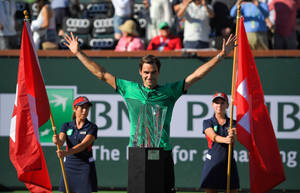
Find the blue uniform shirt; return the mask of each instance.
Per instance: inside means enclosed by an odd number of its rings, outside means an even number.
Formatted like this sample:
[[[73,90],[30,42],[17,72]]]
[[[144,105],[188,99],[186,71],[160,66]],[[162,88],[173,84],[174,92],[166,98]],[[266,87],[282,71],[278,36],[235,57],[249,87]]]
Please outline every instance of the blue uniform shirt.
[[[81,129],[77,129],[75,120],[74,120],[70,122],[64,123],[60,131],[66,134],[66,138],[67,148],[71,148],[80,143],[81,143],[85,136],[89,134],[94,136],[96,140],[97,136],[97,126],[86,119],[84,124],[82,128]],[[82,151],[82,152],[67,156],[67,158],[74,158],[78,159],[87,160],[91,157],[92,157],[92,146],[93,144],[92,143],[89,147]]]

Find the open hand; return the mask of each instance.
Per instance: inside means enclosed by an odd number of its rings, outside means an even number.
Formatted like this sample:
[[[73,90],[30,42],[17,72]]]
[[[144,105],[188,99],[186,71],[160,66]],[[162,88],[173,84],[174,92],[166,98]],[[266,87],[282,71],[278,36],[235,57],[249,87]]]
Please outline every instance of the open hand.
[[[227,42],[224,38],[223,41],[222,52],[223,52],[226,57],[237,45],[235,45],[235,43],[236,39],[237,39],[235,35],[231,34],[230,35],[227,40]]]
[[[71,38],[67,33],[66,36],[64,38],[65,40],[64,45],[66,45],[75,56],[79,51],[79,46],[78,39],[77,35],[75,38],[72,32],[71,33]]]

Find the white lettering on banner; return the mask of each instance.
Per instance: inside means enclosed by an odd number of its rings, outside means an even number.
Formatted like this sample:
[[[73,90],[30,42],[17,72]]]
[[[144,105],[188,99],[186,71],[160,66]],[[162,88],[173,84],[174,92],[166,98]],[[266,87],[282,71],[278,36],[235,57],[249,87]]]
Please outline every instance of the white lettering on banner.
[[[295,168],[297,165],[297,151],[282,151],[281,149],[280,154],[282,159],[282,163],[288,167],[289,168]],[[246,150],[239,150],[241,151],[234,150],[233,152],[233,156],[236,162],[244,163],[248,163],[249,162],[249,158],[248,151]],[[205,149],[203,152],[203,154],[202,159],[204,163],[206,156],[208,149]]]
[[[144,11],[145,10],[145,6],[146,5],[142,4],[135,3],[134,6],[134,13],[136,13],[140,11]]]
[[[211,95],[185,95],[179,98],[174,108],[170,133],[171,137],[186,138],[205,138],[202,129],[203,120],[210,118],[213,114],[213,110],[211,107]],[[85,94],[95,106],[91,109],[91,120],[97,124],[99,128],[99,135],[103,137],[128,137],[129,135],[130,126],[128,116],[125,111],[126,107],[124,100],[119,94]],[[279,139],[300,139],[300,96],[291,96],[273,95],[271,96],[265,96],[267,106],[270,110],[270,115],[273,125],[276,137]],[[0,136],[9,136],[10,121],[14,102],[15,94],[0,94]],[[185,153],[181,153],[181,158],[186,160]],[[76,94],[80,96],[84,94]],[[291,154],[286,156],[293,156]]]
[[[38,13],[39,8],[37,7],[39,7],[38,4],[39,3],[33,3],[31,7],[32,11],[36,13]]]
[[[113,27],[113,18],[110,18],[106,19],[95,19],[93,23],[93,26],[96,28],[104,28]]]
[[[114,44],[114,42],[113,38],[104,38],[100,39],[91,39],[89,43],[91,47],[100,48],[109,48],[113,46]]]
[[[64,44],[65,40],[64,39],[60,39],[59,42],[60,47],[65,48],[66,48],[68,47]],[[80,47],[84,44],[84,40],[82,38],[78,38],[78,42]],[[76,29],[75,30],[76,32]]]
[[[195,155],[196,157],[197,151],[196,149],[191,149],[189,150],[185,149],[181,149],[179,145],[175,145],[173,148],[172,152],[173,154],[173,158],[174,164],[175,164],[180,161],[183,162],[193,162],[194,158]]]
[[[95,161],[99,160],[100,161],[119,161],[120,159],[124,159],[128,160],[129,154],[128,156],[129,150],[128,146],[125,147],[125,155],[121,155],[121,150],[117,148],[113,148],[111,149],[107,148],[103,145],[94,145],[92,148],[93,157]],[[185,149],[178,145],[174,145],[173,150],[172,148],[173,160],[175,165],[179,163],[190,162],[194,162],[199,155],[198,155],[198,151],[195,149]],[[282,159],[282,163],[287,166],[285,167],[292,168],[296,168],[298,163],[297,162],[297,151],[294,150],[286,151],[281,150],[280,153]],[[239,150],[241,151],[234,150],[233,152],[233,156],[236,162],[239,163],[246,163],[246,165],[249,161],[249,157],[248,152],[247,150]],[[202,161],[204,162],[207,156],[208,149],[204,149],[202,155]]]
[[[287,167],[291,168],[295,168],[297,165],[297,161],[296,159],[297,155],[297,151],[290,151],[286,152],[284,151],[280,151],[280,154],[282,158],[282,162],[286,164],[287,166]]]
[[[138,21],[140,25],[141,28],[145,28],[147,24],[147,20],[144,18],[139,18]]]
[[[87,19],[81,19],[69,18],[66,20],[66,24],[68,28],[77,28],[75,27],[82,28],[88,28],[90,25],[90,21]]]
[[[120,159],[120,150],[118,149],[111,149],[111,150],[104,147],[106,146],[102,145],[100,147],[98,146],[93,146],[92,149],[93,157],[95,161],[98,159],[102,161],[119,161]]]
[[[109,160],[115,161],[119,161],[120,159],[120,150],[115,148],[113,149],[104,148],[106,147],[103,145],[100,146],[94,145],[92,148],[93,157],[96,162],[97,158],[98,160],[103,161],[111,161]],[[174,164],[176,164],[179,162],[193,162],[197,155],[197,152],[199,152],[195,149],[184,149],[179,146],[180,145],[175,145],[172,151]],[[126,150],[125,157],[127,161],[129,157],[129,149],[127,145],[126,147]]]
[[[94,123],[98,126],[99,130],[99,132],[98,130],[99,136],[108,137],[128,137],[130,132],[130,124],[129,120],[127,116],[124,112],[118,113],[119,105],[121,103],[125,103],[123,98],[119,95],[84,95],[89,98],[91,102],[95,104],[93,108],[95,109],[93,109],[95,113],[91,116],[91,120],[94,120]],[[115,120],[120,120],[120,122],[116,121],[112,121]],[[106,126],[109,125],[108,129]]]
[[[96,13],[101,12],[106,12],[107,8],[107,5],[102,3],[97,4],[93,3],[95,4],[88,4],[87,7],[88,12]]]

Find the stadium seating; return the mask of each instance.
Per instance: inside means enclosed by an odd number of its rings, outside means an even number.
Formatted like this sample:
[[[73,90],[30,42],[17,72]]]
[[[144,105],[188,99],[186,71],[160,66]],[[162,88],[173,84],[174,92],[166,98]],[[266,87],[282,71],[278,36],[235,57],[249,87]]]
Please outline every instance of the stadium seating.
[[[64,18],[63,23],[63,30],[67,33],[72,32],[78,36],[81,49],[113,49],[116,43],[114,39],[113,20],[114,13],[114,9],[111,1],[105,0],[80,0],[81,18]],[[17,31],[21,33],[24,16],[23,13],[24,9],[29,10],[31,20],[37,18],[38,12],[36,3],[28,3],[28,0],[16,0],[17,12]],[[146,12],[145,7],[141,0],[135,0],[133,18],[137,23],[137,28],[139,32],[141,38],[143,39],[145,35],[145,28],[147,23],[146,16]],[[66,49],[66,47],[63,43],[64,41],[63,37],[59,37],[59,49]]]

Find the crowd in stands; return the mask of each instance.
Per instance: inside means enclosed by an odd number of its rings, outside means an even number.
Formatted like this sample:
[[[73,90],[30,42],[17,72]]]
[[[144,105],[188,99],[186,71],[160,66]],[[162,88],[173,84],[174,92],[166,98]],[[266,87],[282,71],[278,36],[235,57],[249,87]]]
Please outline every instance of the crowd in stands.
[[[235,33],[235,23],[237,11],[237,4],[241,5],[241,14],[244,18],[244,23],[251,48],[257,50],[280,49],[300,49],[300,0],[0,0],[0,49],[19,49],[24,16],[22,11],[28,10],[30,14],[31,28],[36,49],[67,49],[63,43],[65,33],[72,32],[78,36],[81,49],[103,49],[119,51],[154,50],[164,51],[168,50],[221,49],[223,38],[227,38],[231,33]]]

